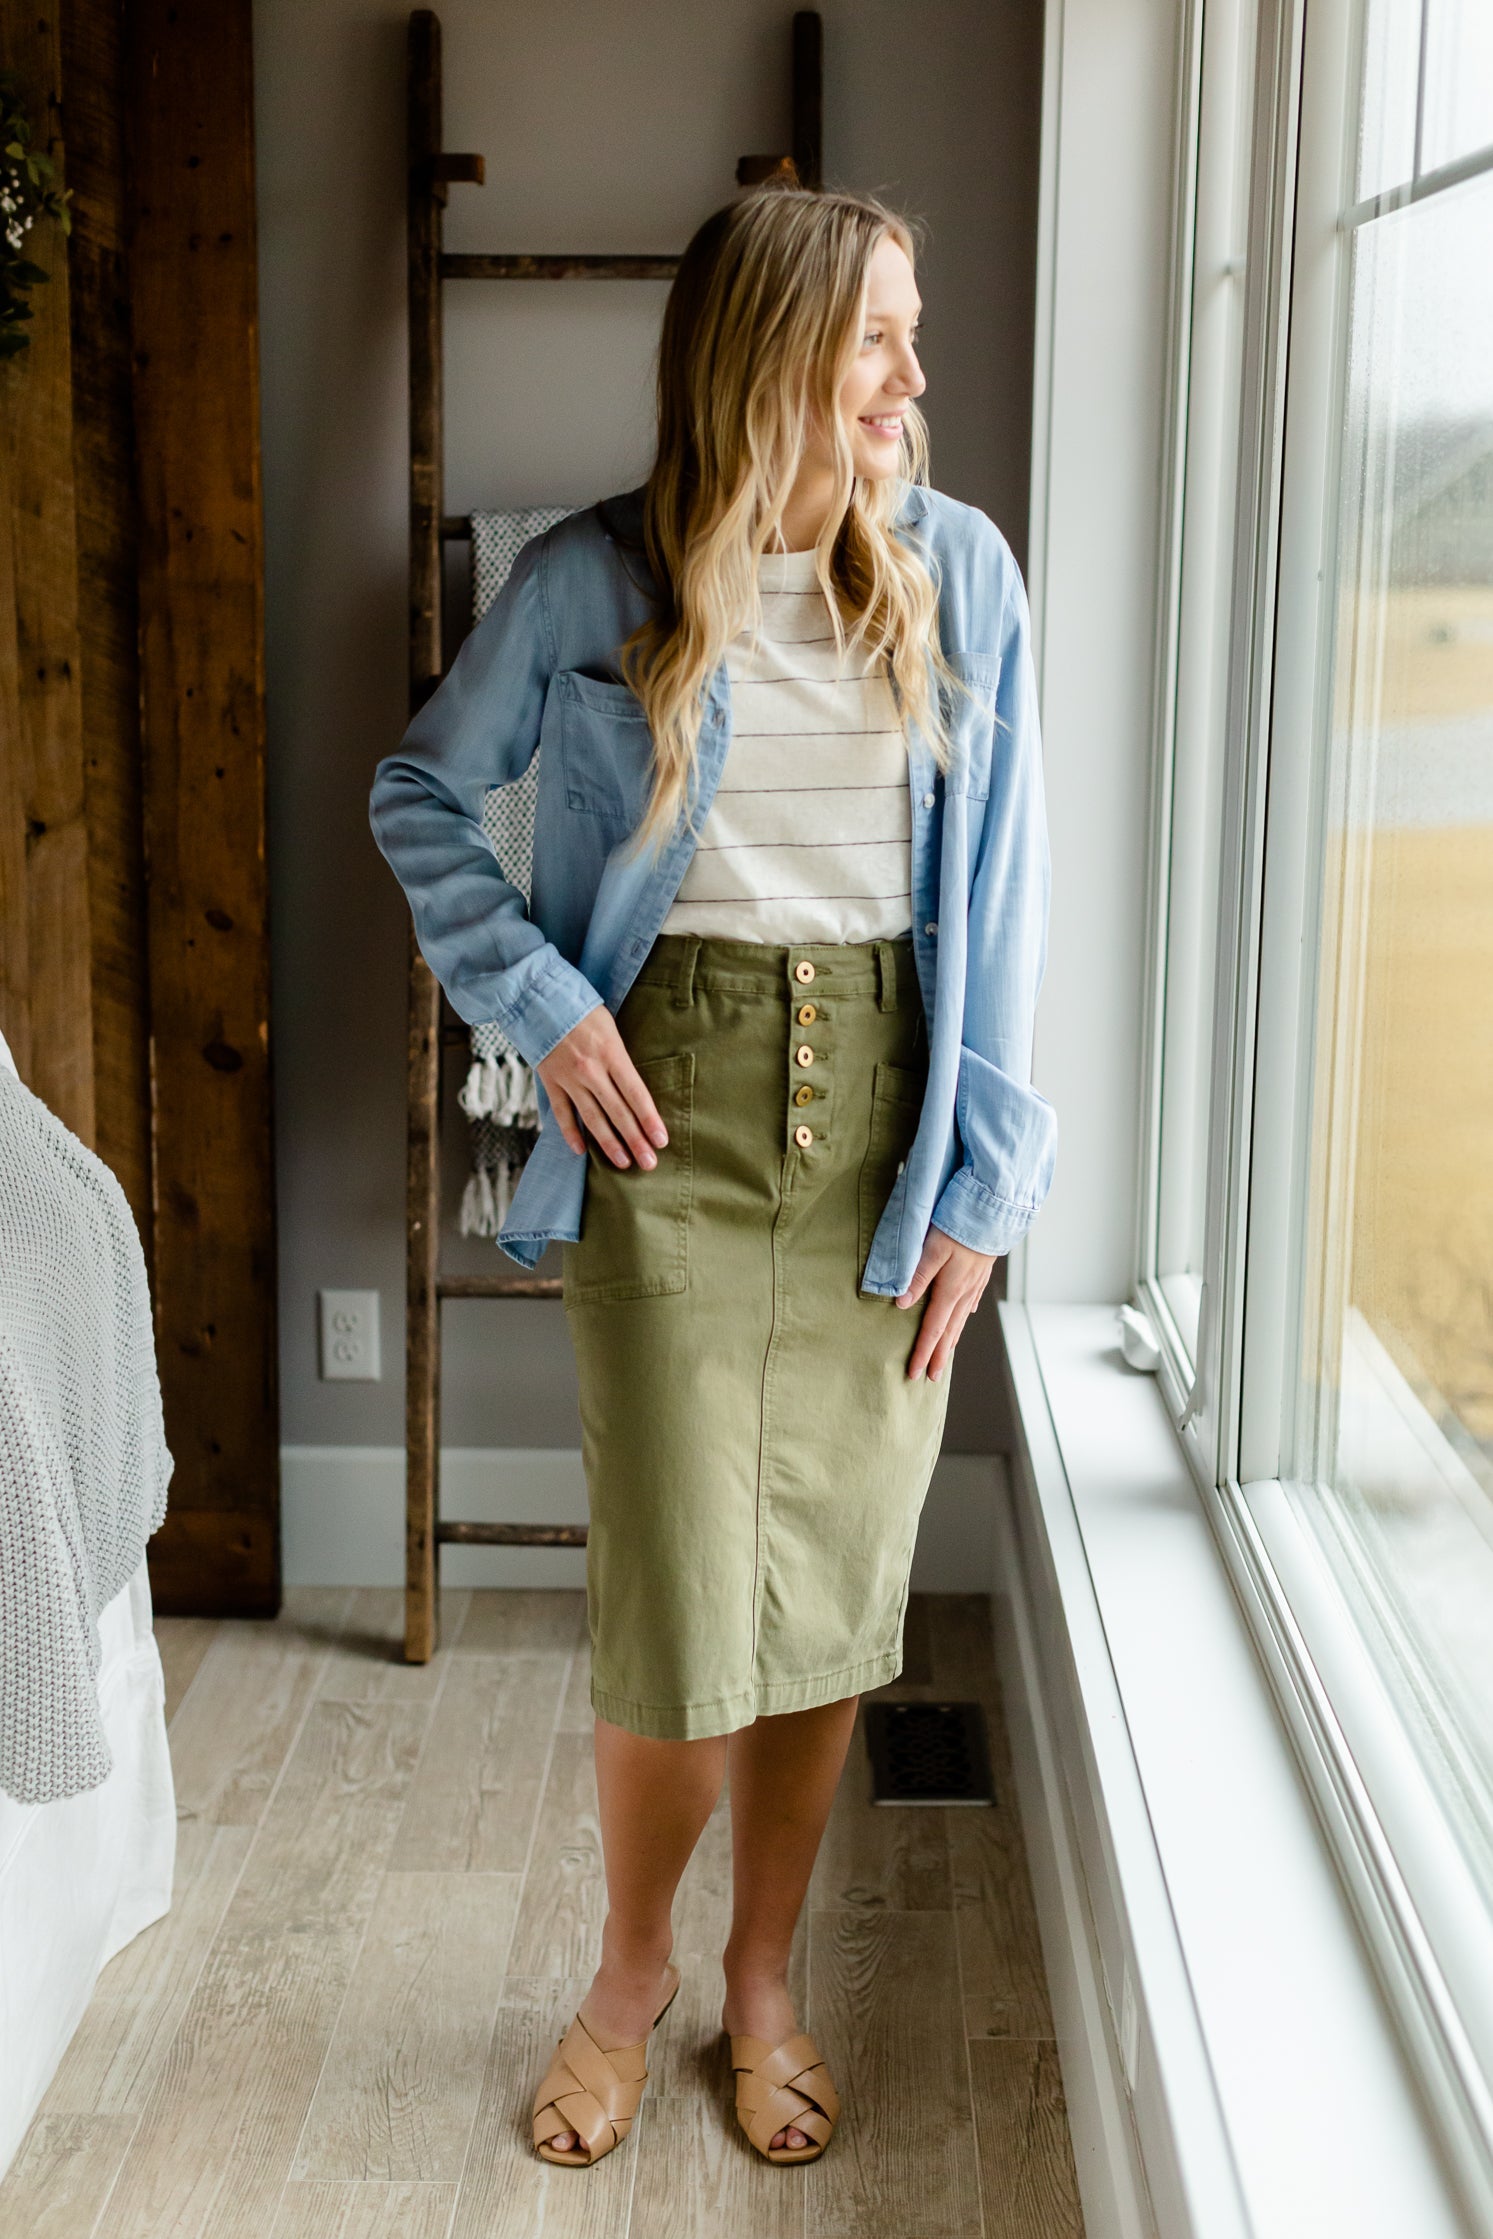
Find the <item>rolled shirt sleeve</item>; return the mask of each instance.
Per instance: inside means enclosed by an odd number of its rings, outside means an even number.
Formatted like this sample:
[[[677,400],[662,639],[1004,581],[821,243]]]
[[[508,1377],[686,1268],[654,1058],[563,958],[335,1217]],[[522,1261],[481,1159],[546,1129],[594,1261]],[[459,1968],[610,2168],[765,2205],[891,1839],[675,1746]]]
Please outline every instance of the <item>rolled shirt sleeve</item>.
[[[542,539],[534,538],[520,552],[503,589],[464,641],[448,674],[410,723],[396,751],[378,762],[368,808],[374,837],[409,900],[419,949],[458,1013],[468,1024],[496,1022],[530,1066],[537,1063],[604,998],[529,918],[522,891],[507,879],[481,821],[486,793],[523,775],[538,747],[547,688],[557,663],[545,592]]]
[[[1056,1157],[1056,1116],[1030,1079],[1035,1004],[1045,968],[1050,872],[1035,680],[1026,592],[1013,562],[1009,571],[1002,623],[991,784],[974,870],[969,908],[965,1020],[958,1074],[956,1118],[964,1156],[937,1199],[931,1222],[947,1235],[983,1253],[1002,1255],[1025,1233],[1047,1194]]]

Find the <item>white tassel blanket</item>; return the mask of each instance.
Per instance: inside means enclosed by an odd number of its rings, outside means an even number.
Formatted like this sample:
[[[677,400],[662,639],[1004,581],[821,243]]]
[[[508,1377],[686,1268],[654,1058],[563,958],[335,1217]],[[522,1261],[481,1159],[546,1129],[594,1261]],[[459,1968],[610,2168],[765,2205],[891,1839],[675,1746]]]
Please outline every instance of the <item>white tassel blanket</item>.
[[[472,1061],[458,1101],[471,1122],[472,1174],[463,1196],[460,1232],[495,1238],[506,1213],[518,1178],[538,1133],[537,1089],[532,1071],[497,1024],[484,1022],[471,1030]],[[478,622],[506,582],[517,555],[526,543],[574,510],[565,506],[472,513],[473,623]],[[531,894],[534,821],[539,761],[538,752],[521,778],[487,793],[482,822],[505,876],[529,901]]]

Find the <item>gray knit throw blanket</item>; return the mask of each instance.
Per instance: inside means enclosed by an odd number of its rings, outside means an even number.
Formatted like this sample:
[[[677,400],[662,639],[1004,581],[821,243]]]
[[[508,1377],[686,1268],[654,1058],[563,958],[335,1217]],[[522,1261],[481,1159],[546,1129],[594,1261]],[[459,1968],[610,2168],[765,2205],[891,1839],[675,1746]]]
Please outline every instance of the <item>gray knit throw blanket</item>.
[[[165,1441],[148,1283],[141,1242],[124,1192],[113,1172],[28,1090],[0,1055],[0,1791],[24,1804],[40,1804],[97,1787],[113,1768],[96,1688],[103,1655],[97,1617],[137,1570],[147,1541],[164,1519],[172,1460]]]
[[[496,1238],[518,1178],[538,1134],[537,1088],[530,1068],[497,1023],[479,1023],[471,1029],[472,1062],[458,1101],[470,1120],[473,1171],[462,1198],[460,1233]],[[473,624],[479,622],[505,583],[524,544],[577,509],[553,506],[472,513]],[[493,846],[504,877],[522,892],[526,906],[531,898],[534,821],[539,761],[537,750],[526,771],[515,781],[487,792],[481,826]]]

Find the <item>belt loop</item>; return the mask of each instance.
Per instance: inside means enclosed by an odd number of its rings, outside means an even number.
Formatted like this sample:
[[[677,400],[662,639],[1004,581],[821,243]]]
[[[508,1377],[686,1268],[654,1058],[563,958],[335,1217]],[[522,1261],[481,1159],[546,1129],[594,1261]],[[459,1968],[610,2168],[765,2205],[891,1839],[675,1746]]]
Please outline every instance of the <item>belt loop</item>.
[[[890,942],[884,939],[877,941],[876,946],[880,977],[879,1007],[883,1012],[894,1011],[897,1005],[896,964],[895,950]]]
[[[690,1007],[694,1000],[694,975],[701,937],[693,932],[685,935],[685,946],[678,973],[674,1001],[675,1007]]]

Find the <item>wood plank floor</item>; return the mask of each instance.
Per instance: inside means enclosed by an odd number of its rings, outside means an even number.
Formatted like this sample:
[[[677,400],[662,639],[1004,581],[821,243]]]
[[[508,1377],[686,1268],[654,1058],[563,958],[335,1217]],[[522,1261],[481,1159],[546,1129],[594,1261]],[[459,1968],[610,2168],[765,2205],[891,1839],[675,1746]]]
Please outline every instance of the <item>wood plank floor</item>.
[[[983,1597],[912,1598],[904,1674],[885,1694],[981,1700],[989,1720],[999,1798],[995,1810],[874,1809],[858,1732],[800,1929],[793,1987],[847,2101],[832,2148],[819,2163],[778,2170],[759,2161],[733,2125],[719,2025],[731,1855],[724,1801],[693,1859],[675,1911],[684,1989],[652,2048],[652,2079],[630,2141],[591,2172],[549,2169],[530,2151],[527,2118],[533,2087],[595,1964],[604,1902],[589,1736],[583,1596],[566,1592],[446,1594],[440,1655],[424,1669],[399,1660],[400,1597],[376,1592],[297,1592],[275,1624],[159,1619],[181,1826],[173,1910],[112,1961],[0,2193],[0,2239],[811,2239],[1082,2239],[1067,2124]]]

